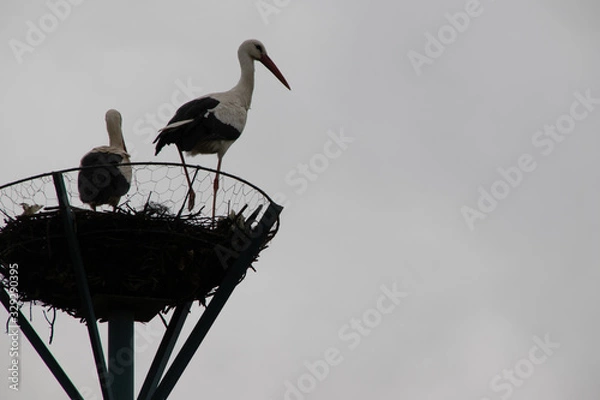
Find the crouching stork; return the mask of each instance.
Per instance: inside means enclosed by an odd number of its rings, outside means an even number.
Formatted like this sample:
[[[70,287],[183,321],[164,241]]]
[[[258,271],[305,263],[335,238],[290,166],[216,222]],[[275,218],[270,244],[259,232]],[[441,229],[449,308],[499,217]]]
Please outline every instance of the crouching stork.
[[[105,204],[111,205],[115,210],[122,196],[129,191],[132,175],[132,169],[130,165],[120,165],[131,161],[125,145],[122,130],[122,117],[118,111],[112,109],[107,111],[105,118],[109,137],[109,145],[94,148],[81,158],[80,167],[90,167],[80,170],[78,178],[78,188],[81,201],[89,205],[95,211],[97,206]]]
[[[254,61],[258,61],[267,67],[289,90],[290,87],[283,75],[269,57],[263,44],[257,40],[247,40],[241,44],[238,50],[238,57],[241,69],[241,76],[237,85],[229,91],[209,94],[191,101],[181,106],[166,127],[162,128],[153,143],[156,143],[155,155],[157,155],[165,145],[174,143],[177,147],[184,168],[189,189],[188,210],[194,209],[195,195],[183,155],[184,150],[190,157],[199,154],[218,154],[217,171],[213,185],[213,203],[212,218],[215,218],[216,196],[219,185],[219,174],[221,167],[222,158],[234,141],[238,139],[242,132],[246,123],[247,112],[250,107],[254,85]]]

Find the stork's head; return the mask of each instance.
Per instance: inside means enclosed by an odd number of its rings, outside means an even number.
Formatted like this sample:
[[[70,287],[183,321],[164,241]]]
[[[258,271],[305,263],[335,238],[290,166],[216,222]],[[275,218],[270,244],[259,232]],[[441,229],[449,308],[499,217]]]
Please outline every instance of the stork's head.
[[[291,90],[289,85],[283,75],[279,70],[275,64],[270,58],[267,54],[265,46],[259,41],[255,39],[251,39],[243,42],[240,46],[238,51],[238,55],[247,54],[252,59],[260,62],[276,76],[284,86]]]
[[[121,113],[114,109],[111,109],[106,112],[105,117],[107,129],[109,136],[111,146],[116,146],[121,147],[127,152],[122,132],[122,118]]]
[[[118,111],[114,109],[111,109],[106,112],[105,118],[107,125],[108,129],[110,129],[109,125],[116,125],[120,127],[121,127],[122,123],[122,117],[119,111]]]

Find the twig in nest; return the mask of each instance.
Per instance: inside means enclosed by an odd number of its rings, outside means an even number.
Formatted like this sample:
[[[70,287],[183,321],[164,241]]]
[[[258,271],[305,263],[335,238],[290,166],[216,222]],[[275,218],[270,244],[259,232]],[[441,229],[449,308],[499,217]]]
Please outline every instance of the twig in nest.
[[[254,221],[257,219],[258,215],[264,206],[261,203],[254,212],[250,215],[246,221],[246,226],[249,228],[251,228]]]
[[[168,326],[168,325],[163,315],[161,314],[163,313],[160,313],[158,314],[162,322],[166,329]]]
[[[151,190],[149,194],[142,210],[142,212],[146,213],[147,212],[149,208],[150,200],[152,193],[152,191]],[[131,210],[134,211],[136,210]]]
[[[51,321],[46,314],[46,310],[43,310],[43,313],[44,317],[49,324],[50,328],[50,331],[49,344],[52,344],[54,332],[54,325],[56,318],[56,308],[52,307],[51,308],[52,312],[53,310],[53,316]]]
[[[127,209],[129,212],[130,213],[135,213],[135,209],[130,206],[129,201],[127,201],[124,205]],[[119,208],[122,210],[124,209]],[[145,207],[144,210],[145,212]]]
[[[6,213],[4,210],[0,209],[0,213],[1,211],[3,215],[4,214],[7,217],[9,221],[14,221],[15,219]]]

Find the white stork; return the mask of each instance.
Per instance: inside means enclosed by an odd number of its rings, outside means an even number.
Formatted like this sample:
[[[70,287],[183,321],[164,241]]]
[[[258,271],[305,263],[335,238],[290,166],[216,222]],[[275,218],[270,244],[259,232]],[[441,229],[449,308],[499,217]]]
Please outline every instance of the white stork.
[[[287,88],[291,90],[285,78],[268,55],[264,45],[259,40],[247,40],[242,43],[238,50],[238,57],[241,69],[241,76],[237,84],[230,91],[209,94],[191,101],[181,106],[166,127],[162,128],[153,143],[156,143],[156,156],[165,145],[175,143],[185,170],[186,177],[189,187],[189,195],[188,210],[194,207],[195,194],[192,189],[192,185],[182,152],[184,151],[191,156],[198,154],[211,154],[216,153],[218,158],[217,171],[214,181],[213,206],[212,216],[214,220],[216,203],[216,194],[219,184],[219,174],[221,167],[222,158],[234,141],[239,138],[244,128],[247,116],[247,112],[250,107],[254,85],[254,60],[259,61],[269,69]]]
[[[121,197],[129,191],[132,175],[132,166],[119,164],[130,163],[130,158],[125,145],[122,130],[122,116],[117,110],[111,109],[106,112],[105,120],[109,137],[109,145],[97,147],[88,152],[81,160],[80,167],[88,167],[99,166],[95,168],[88,168],[80,170],[78,180],[79,195],[82,202],[88,204],[95,212],[97,205],[110,204],[115,210]]]

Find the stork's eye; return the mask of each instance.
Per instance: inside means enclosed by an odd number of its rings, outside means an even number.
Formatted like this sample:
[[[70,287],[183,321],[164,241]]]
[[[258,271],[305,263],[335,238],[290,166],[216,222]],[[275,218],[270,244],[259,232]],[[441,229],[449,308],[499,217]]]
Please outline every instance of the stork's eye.
[[[257,50],[261,53],[263,52],[262,46],[261,46],[257,44],[255,46]]]

